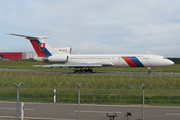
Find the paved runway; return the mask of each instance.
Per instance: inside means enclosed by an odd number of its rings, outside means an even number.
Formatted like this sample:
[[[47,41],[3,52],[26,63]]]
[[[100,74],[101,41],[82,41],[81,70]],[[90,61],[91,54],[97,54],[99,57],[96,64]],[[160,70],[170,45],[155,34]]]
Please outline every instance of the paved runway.
[[[25,107],[24,105],[25,111],[25,115],[24,115],[26,119],[47,120],[76,120],[78,116],[78,106],[77,104],[73,104],[49,103],[25,103]],[[109,119],[106,114],[107,113],[113,116],[114,112],[118,115],[117,116],[114,120],[126,120],[126,116],[124,116],[127,112],[131,112],[133,114],[132,115],[129,120],[141,120],[142,118],[142,106],[140,105],[106,105],[86,104],[81,104],[80,109],[80,116],[81,120],[109,120]],[[145,106],[145,120],[179,120],[180,118],[180,107],[175,106],[169,107],[171,106]],[[0,117],[3,118],[15,118],[16,116],[16,103],[14,102],[0,102]]]
[[[0,68],[0,72],[6,71],[15,72],[25,72],[40,73],[55,73],[70,74],[94,74],[109,75],[125,75],[132,76],[130,75],[141,76],[180,76],[180,73],[158,73],[152,72],[152,74],[148,74],[147,72],[123,72],[119,71],[113,72],[107,72],[109,71],[101,72],[101,71],[90,73],[74,73],[73,71],[59,70],[39,70],[23,69],[6,69]]]

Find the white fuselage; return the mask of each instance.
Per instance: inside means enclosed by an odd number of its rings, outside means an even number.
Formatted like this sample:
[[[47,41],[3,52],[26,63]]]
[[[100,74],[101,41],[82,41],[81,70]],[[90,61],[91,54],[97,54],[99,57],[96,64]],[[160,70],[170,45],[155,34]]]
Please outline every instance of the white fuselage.
[[[122,67],[156,67],[172,65],[175,63],[168,59],[163,56],[158,55],[144,54],[81,54],[70,54],[69,53],[67,62],[65,62],[66,64],[69,63],[86,63],[90,64],[97,63],[108,63],[112,65],[108,65],[106,66]],[[35,60],[43,62],[44,58],[37,58],[36,56]],[[58,64],[58,62],[54,62],[56,64]],[[53,62],[49,62],[52,63],[54,63]],[[107,65],[103,65],[105,66]]]
[[[162,56],[157,55],[143,54],[136,54],[132,55],[124,54],[105,54],[87,55],[81,55],[77,54],[79,55],[69,55],[68,58],[68,62],[71,63],[108,63],[108,62],[112,63],[112,66],[123,67],[153,67],[166,66],[174,64],[172,61]]]

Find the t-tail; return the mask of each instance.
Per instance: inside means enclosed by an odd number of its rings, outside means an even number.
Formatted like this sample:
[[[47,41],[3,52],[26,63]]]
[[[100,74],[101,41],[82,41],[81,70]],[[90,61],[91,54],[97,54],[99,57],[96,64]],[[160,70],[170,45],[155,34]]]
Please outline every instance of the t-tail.
[[[41,37],[28,36],[24,35],[14,34],[9,33],[7,34],[12,35],[24,37],[27,39],[29,39],[33,47],[37,54],[37,57],[48,57],[54,55],[52,54],[57,54],[44,40],[45,38],[49,38],[50,37],[46,37],[40,36]]]
[[[39,37],[34,39],[30,38],[26,38],[29,39],[33,47],[37,54],[37,57],[47,57],[57,54],[44,40],[43,38],[45,37]]]
[[[50,47],[44,40],[46,38],[50,38],[48,37],[39,36],[37,37],[33,36],[29,36],[16,34],[8,33],[9,35],[13,35],[17,36],[24,37],[27,39],[29,39],[33,47],[37,54],[38,55],[34,57],[34,60],[38,61],[51,62],[67,62],[67,60],[68,56],[61,52],[57,52],[61,50],[58,49],[58,50],[55,48]],[[70,49],[70,48],[65,48],[68,49],[68,50],[65,51],[67,52],[68,51],[69,54],[71,50]]]

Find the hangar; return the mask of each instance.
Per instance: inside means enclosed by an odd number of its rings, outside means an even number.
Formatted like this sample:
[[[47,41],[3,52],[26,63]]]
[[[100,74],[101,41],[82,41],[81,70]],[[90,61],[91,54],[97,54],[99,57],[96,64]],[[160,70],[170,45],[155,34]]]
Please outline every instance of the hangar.
[[[14,60],[23,59],[29,59],[34,57],[35,55],[35,53],[31,52],[0,52],[0,56],[4,59]]]

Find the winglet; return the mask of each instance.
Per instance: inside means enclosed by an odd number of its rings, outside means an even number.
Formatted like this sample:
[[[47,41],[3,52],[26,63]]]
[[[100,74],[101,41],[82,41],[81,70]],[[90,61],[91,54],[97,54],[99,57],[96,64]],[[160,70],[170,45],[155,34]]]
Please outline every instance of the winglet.
[[[8,33],[5,34],[17,36],[24,37],[27,39],[44,39],[49,38],[51,37],[45,36],[29,36],[16,34]]]

